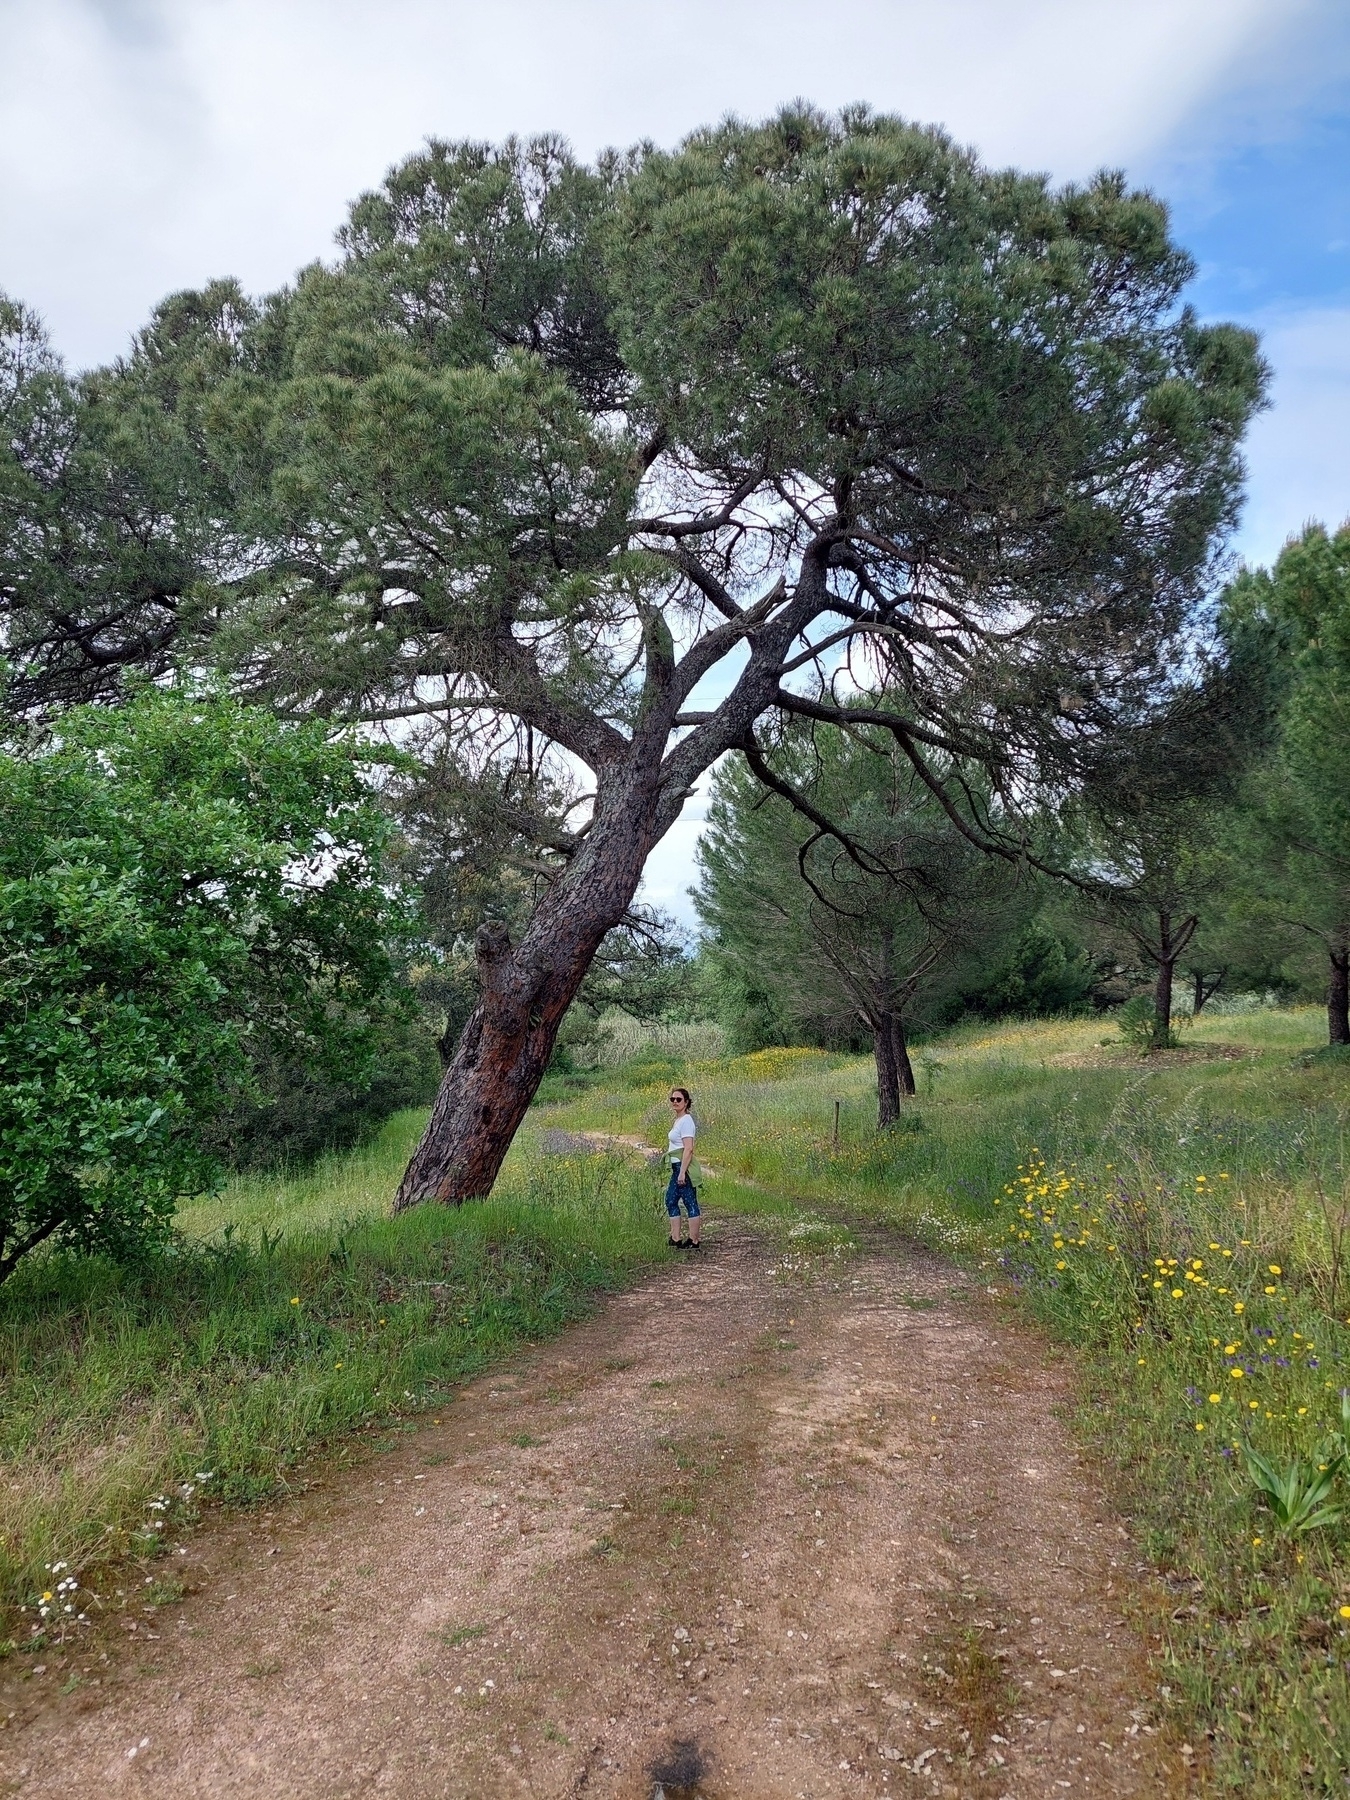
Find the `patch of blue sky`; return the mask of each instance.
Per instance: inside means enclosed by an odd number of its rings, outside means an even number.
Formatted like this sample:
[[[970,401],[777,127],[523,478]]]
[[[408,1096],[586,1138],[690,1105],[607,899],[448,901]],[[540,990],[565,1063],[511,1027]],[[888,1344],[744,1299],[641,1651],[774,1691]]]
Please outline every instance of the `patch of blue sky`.
[[[1260,317],[1274,310],[1350,301],[1350,96],[1340,112],[1320,111],[1300,123],[1295,138],[1236,146],[1206,176],[1188,181],[1184,168],[1178,170],[1171,202],[1175,231],[1199,264],[1191,295],[1202,313]]]
[[[1350,8],[1314,6],[1298,31],[1271,50],[1279,67],[1252,71],[1214,94],[1130,172],[1169,201],[1176,238],[1193,254],[1198,270],[1188,296],[1204,319],[1230,319],[1258,330],[1272,374],[1269,408],[1254,422],[1247,444],[1248,494],[1233,550],[1249,562],[1270,563],[1286,538],[1314,518],[1334,527],[1350,516]]]

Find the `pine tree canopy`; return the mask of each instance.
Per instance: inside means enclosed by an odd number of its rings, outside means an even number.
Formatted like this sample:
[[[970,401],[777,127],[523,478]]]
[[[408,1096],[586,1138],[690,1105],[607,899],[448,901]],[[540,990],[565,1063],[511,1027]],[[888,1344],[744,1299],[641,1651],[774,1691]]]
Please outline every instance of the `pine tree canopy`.
[[[257,306],[228,283],[165,302],[121,366],[60,390],[71,454],[120,470],[145,505],[126,554],[146,592],[76,572],[54,598],[41,541],[12,522],[58,509],[63,469],[29,433],[7,452],[0,565],[16,706],[108,687],[122,661],[213,661],[285,713],[319,712],[393,728],[487,770],[505,757],[571,784],[535,841],[554,876],[516,947],[489,933],[480,958],[486,1005],[517,1046],[499,1065],[471,1019],[454,1081],[492,1064],[501,1128],[528,1102],[516,1065],[531,1031],[543,1055],[602,935],[625,915],[646,858],[703,770],[775,712],[830,720],[859,688],[879,693],[874,719],[954,810],[988,791],[1006,817],[1029,781],[1071,783],[1096,744],[1156,705],[1204,600],[1241,492],[1240,440],[1266,377],[1251,333],[1199,322],[1180,299],[1193,265],[1171,240],[1164,206],[1111,173],[1080,187],[986,167],[940,132],[858,110],[831,117],[796,107],[758,126],[728,121],[667,152],[645,147],[583,167],[559,141],[429,145],[353,206],[336,258]],[[95,551],[120,505],[91,478],[82,489]],[[491,1156],[421,1183],[443,1197],[487,1176]],[[10,360],[0,372],[10,408],[32,391]]]

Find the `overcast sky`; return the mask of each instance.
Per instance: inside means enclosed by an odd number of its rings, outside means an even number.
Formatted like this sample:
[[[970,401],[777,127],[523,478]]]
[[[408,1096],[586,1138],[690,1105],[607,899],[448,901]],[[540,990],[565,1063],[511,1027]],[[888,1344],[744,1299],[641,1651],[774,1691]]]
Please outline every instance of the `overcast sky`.
[[[1178,234],[1201,262],[1194,298],[1205,317],[1231,317],[1259,327],[1275,370],[1274,402],[1249,439],[1250,497],[1237,549],[1264,562],[1308,516],[1338,522],[1350,512],[1350,11],[1345,0],[830,0],[475,0],[0,0],[0,288],[38,308],[70,363],[82,367],[116,356],[163,293],[230,273],[256,293],[281,285],[304,261],[328,255],[346,203],[427,138],[563,131],[583,153],[648,136],[665,144],[729,111],[756,117],[799,95],[829,107],[856,100],[945,126],[988,158],[1075,179],[1117,165],[1170,200]],[[681,909],[698,821],[691,816],[675,827],[648,869],[651,896]]]

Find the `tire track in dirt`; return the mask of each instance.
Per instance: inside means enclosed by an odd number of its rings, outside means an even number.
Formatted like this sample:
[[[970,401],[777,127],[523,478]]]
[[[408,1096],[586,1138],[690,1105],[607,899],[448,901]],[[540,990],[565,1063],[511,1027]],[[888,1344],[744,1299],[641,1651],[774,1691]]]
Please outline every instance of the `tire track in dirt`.
[[[1021,1800],[1071,1793],[1119,1797],[1184,1793],[1187,1768],[1149,1727],[1145,1657],[1121,1613],[1137,1559],[1056,1414],[1071,1396],[1068,1372],[935,1257],[880,1242],[807,1278],[785,1272],[771,1234],[732,1221],[698,1260],[688,1254],[584,1324],[471,1385],[393,1450],[266,1514],[204,1531],[177,1568],[200,1590],[182,1606],[139,1621],[137,1639],[73,1693],[14,1718],[0,1741],[3,1790],[17,1796],[328,1800],[389,1794],[398,1800],[647,1799],[822,1800],[867,1794]]]

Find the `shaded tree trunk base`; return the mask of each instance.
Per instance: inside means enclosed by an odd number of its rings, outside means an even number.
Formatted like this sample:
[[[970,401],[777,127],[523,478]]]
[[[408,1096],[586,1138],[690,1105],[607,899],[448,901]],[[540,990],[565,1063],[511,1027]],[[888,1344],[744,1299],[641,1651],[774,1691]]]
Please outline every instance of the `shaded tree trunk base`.
[[[545,1074],[562,1023],[608,931],[623,919],[636,891],[648,851],[659,830],[657,793],[643,774],[600,807],[600,821],[579,857],[542,897],[518,946],[513,949],[506,928],[497,921],[480,926],[474,942],[481,996],[454,1046],[425,1132],[405,1172],[394,1200],[394,1213],[428,1201],[452,1205],[489,1195],[508,1151]]]
[[[484,996],[465,1026],[446,1069],[425,1135],[410,1161],[394,1201],[395,1213],[430,1200],[449,1205],[489,1195],[512,1141],[543,1079],[564,1014],[591,964],[589,954],[534,975],[521,957],[512,957],[503,927],[484,927],[478,937],[479,964],[495,974],[494,964],[506,963],[505,980],[485,981]]]
[[[1329,1044],[1333,1046],[1350,1045],[1350,947],[1330,953],[1330,974],[1327,997]]]

